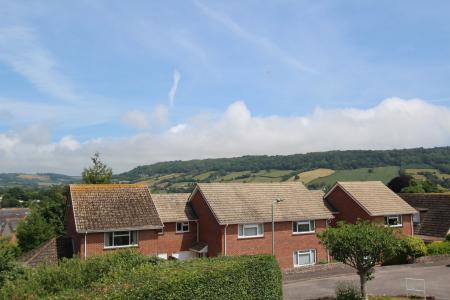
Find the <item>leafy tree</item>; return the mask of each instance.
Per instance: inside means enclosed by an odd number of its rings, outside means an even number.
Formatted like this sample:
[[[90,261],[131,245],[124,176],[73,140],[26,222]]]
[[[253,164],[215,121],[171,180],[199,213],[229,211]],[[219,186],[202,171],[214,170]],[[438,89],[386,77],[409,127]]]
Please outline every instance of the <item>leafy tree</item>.
[[[402,191],[402,189],[409,186],[412,180],[412,177],[407,175],[400,175],[400,176],[393,178],[387,185],[393,192],[398,193]]]
[[[82,173],[82,178],[85,183],[96,184],[102,184],[111,183],[112,175],[112,169],[105,164],[100,160],[100,155],[97,151],[91,159],[94,166],[84,169]]]
[[[394,234],[393,229],[382,225],[365,221],[359,221],[355,224],[347,224],[339,222],[337,228],[329,228],[317,236],[335,259],[356,269],[360,279],[360,284],[361,294],[364,299],[368,299],[366,291],[366,285],[367,281],[373,278],[374,269],[375,265],[382,262],[384,258],[390,257],[396,253],[398,248],[398,242]]]
[[[16,234],[18,240],[18,244],[21,250],[25,252],[29,250],[33,249],[54,237],[55,233],[53,226],[47,222],[37,209],[34,209],[28,217],[24,220],[19,223],[17,227]]]
[[[58,235],[64,234],[64,222],[66,202],[65,201],[65,194],[67,191],[67,187],[61,185],[59,186],[53,186],[48,189],[42,190],[39,191],[39,198],[42,200],[35,207],[39,214],[43,217],[45,221],[53,227],[53,231]]]
[[[3,283],[8,277],[9,273],[13,271],[15,267],[14,259],[20,254],[20,249],[7,238],[3,237],[0,237],[0,289],[3,285]]]

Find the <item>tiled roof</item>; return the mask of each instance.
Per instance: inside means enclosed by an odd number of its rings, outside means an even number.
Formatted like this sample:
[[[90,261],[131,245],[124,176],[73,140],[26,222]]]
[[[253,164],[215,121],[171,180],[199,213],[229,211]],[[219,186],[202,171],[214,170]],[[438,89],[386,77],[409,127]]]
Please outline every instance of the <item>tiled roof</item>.
[[[17,224],[21,221],[30,213],[30,209],[28,208],[4,208],[0,209],[0,236],[5,235],[9,235],[15,232],[16,230]]]
[[[415,233],[419,235],[439,237],[444,238],[450,230],[450,193],[441,194],[433,193],[421,194],[403,193],[398,195],[412,206],[421,211],[424,210],[420,214],[421,219],[420,221],[420,225]]]
[[[159,215],[163,223],[174,222],[179,222],[196,220],[198,219],[192,208],[188,202],[190,194],[188,193],[170,193],[166,194],[152,194],[151,196],[157,209]]]
[[[371,216],[377,216],[397,214],[412,214],[418,212],[380,181],[360,181],[358,182],[337,182],[337,186],[339,186],[348,194]]]
[[[277,199],[282,199],[283,201],[275,205],[275,221],[290,221],[306,219],[324,219],[333,218],[332,214],[324,205],[323,201],[319,201],[300,182],[292,182],[288,183],[199,183],[197,187],[205,197],[208,204],[215,216],[219,224],[239,224],[255,222],[271,222],[271,210],[272,202]]]
[[[34,249],[27,252],[20,256],[17,260],[32,267],[35,267],[40,264],[45,263],[47,264],[52,263],[57,263],[60,259],[65,258],[69,258],[73,257],[71,240],[69,238],[61,237],[54,238],[46,242]]]
[[[152,229],[162,228],[162,223],[159,217],[155,206],[152,200],[147,186],[142,184],[70,184],[70,191],[77,232],[97,232],[113,230],[129,230]]]
[[[325,199],[324,198],[325,194],[324,191],[320,190],[310,190],[311,194],[312,192],[313,197],[317,197],[318,201],[323,201],[328,210],[334,214],[340,213],[339,212],[330,202]]]

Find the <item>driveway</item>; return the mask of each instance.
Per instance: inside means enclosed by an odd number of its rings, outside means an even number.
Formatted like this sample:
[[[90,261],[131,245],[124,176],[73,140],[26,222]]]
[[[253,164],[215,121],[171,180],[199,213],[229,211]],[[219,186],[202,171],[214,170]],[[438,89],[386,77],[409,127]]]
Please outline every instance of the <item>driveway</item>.
[[[438,265],[422,264],[418,264],[395,266],[389,266],[377,268],[375,274],[375,278],[367,283],[368,293],[379,295],[406,295],[405,282],[405,278],[410,278],[425,279],[426,289],[426,295],[433,296],[437,299],[450,300],[450,265],[445,265],[443,262]],[[351,275],[346,274],[327,278],[322,278],[303,280],[285,283],[283,287],[284,299],[290,300],[299,299],[311,299],[334,295],[336,284],[341,281],[354,281],[359,283],[359,277],[356,275]]]

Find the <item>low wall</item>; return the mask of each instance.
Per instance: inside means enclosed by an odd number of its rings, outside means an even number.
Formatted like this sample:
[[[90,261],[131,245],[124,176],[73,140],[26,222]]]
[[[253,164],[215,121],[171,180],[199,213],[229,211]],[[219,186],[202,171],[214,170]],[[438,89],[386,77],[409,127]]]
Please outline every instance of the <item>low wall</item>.
[[[416,259],[415,263],[431,263],[445,261],[450,261],[450,254],[444,254],[442,255],[438,255],[424,256]]]
[[[320,264],[309,266],[294,268],[283,271],[283,280],[286,281],[299,280],[305,278],[311,278],[326,277],[330,276],[343,274],[354,273],[354,269],[348,266],[338,262],[339,263]]]

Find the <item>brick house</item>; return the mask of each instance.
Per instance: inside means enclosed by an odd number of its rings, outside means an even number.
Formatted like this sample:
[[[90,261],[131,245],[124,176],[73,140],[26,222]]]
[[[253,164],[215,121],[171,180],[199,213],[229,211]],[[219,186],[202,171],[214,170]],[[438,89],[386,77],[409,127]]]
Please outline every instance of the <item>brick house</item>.
[[[197,233],[198,228],[197,224],[198,220],[197,216],[188,202],[190,194],[185,193],[169,194],[151,194],[152,199],[155,204],[158,213],[164,225],[163,230],[158,233],[158,256],[165,259],[169,258],[184,259],[197,257],[196,251],[190,249],[198,243]]]
[[[368,220],[385,224],[387,226],[398,228],[404,235],[413,235],[413,216],[417,211],[380,181],[368,181],[364,182],[337,182],[324,197],[325,201],[335,217],[335,222],[340,221],[344,221],[348,223],[354,223],[359,219]]]
[[[321,261],[328,261],[328,254],[324,247],[319,243],[316,233],[324,230],[329,222],[333,217],[321,198],[315,197],[300,183],[198,183],[190,197],[191,204],[199,219],[199,241],[207,244],[208,256],[272,253],[272,204],[274,205],[275,245],[274,253],[282,269],[315,264]],[[273,203],[278,199],[283,201],[277,203]]]
[[[131,247],[146,255],[155,255],[159,254],[158,243],[158,234],[163,228],[163,224],[159,216],[148,189],[146,185],[132,184],[71,184],[69,193],[68,206],[66,210],[66,221],[67,233],[72,239],[74,253],[83,258],[120,248]]]
[[[414,233],[416,236],[422,239],[426,242],[436,241],[445,239],[446,236],[450,234],[450,193],[403,193],[398,195],[410,205],[416,209],[419,213],[413,215]]]
[[[23,220],[31,213],[29,208],[0,208],[0,236],[8,238],[15,242],[16,240],[16,233],[17,225]]]

